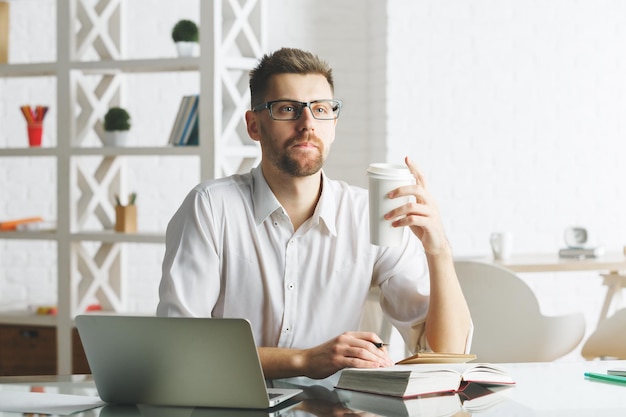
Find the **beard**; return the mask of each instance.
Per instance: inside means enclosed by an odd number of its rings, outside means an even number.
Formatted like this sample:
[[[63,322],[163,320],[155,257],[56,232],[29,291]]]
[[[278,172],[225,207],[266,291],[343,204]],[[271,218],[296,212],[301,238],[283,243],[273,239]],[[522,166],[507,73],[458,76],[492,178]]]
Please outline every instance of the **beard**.
[[[324,144],[318,136],[312,133],[306,133],[290,139],[281,146],[277,145],[277,141],[272,139],[262,127],[261,129],[262,139],[261,145],[264,151],[264,156],[277,168],[285,174],[295,177],[303,177],[312,175],[318,172],[322,167],[325,160],[325,151]],[[308,143],[313,145],[318,152],[314,152],[310,149],[304,151],[295,146],[302,143]]]

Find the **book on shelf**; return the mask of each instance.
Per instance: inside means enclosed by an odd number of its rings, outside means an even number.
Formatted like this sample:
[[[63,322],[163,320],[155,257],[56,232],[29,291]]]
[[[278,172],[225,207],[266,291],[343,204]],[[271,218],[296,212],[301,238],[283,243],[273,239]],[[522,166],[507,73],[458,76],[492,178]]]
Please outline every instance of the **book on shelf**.
[[[568,248],[563,248],[559,250],[559,257],[564,258],[576,258],[580,259],[591,258],[595,258],[604,255],[605,252],[604,247],[598,246],[600,247],[584,247],[576,248],[572,247]]]
[[[31,222],[22,223],[17,225],[16,228],[17,231],[44,231],[48,232],[55,231],[57,227],[56,226],[56,221],[45,221],[41,221]]]
[[[514,385],[515,382],[506,370],[496,365],[485,363],[474,364],[460,363],[437,364],[431,363],[429,364],[403,364],[382,368],[347,368],[341,371],[336,388],[406,398],[416,397],[420,395],[463,391],[467,384],[473,383],[488,386],[499,386]]]
[[[199,95],[187,95],[182,98],[170,135],[168,142],[168,144],[177,146],[182,145],[187,145],[191,138],[194,128],[197,124],[198,114]]]
[[[479,384],[467,384],[462,391],[451,393],[422,395],[417,397],[406,399],[354,391],[339,390],[339,396],[343,403],[350,409],[390,417],[409,417],[414,416],[445,417],[459,415],[466,415],[462,412],[473,414],[489,409],[493,411],[500,404],[507,400],[507,393],[506,386],[501,387],[489,388]]]
[[[9,220],[4,221],[0,222],[0,231],[12,231],[17,230],[19,225],[29,224],[34,223],[43,222],[43,218],[39,217],[29,217],[25,218],[21,218]]]
[[[185,144],[187,146],[195,146],[199,145],[199,121],[198,117],[196,117],[194,122],[193,127]]]
[[[190,114],[188,118],[185,123],[178,145],[181,146],[185,146],[190,145],[191,136],[195,128],[196,136],[197,136],[198,123],[198,106],[199,100],[197,96],[194,100],[192,109]],[[197,142],[197,137],[196,137],[195,141]]]

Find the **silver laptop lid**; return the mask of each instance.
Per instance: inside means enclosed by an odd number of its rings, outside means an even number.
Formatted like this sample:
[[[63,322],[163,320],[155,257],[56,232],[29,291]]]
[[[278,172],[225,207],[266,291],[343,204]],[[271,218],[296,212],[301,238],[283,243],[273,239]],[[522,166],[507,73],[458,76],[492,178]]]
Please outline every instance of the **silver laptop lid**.
[[[250,324],[247,320],[231,318],[185,318],[106,315],[78,315],[75,320],[99,395],[105,402],[127,404],[252,408],[266,408],[275,405],[269,398]],[[287,393],[288,397],[298,394],[299,389]]]

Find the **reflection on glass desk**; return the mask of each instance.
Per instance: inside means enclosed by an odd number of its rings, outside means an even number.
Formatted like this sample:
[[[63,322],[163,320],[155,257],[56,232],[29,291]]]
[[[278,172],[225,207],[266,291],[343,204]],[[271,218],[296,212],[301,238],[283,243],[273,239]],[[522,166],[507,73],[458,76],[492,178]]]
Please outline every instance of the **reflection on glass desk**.
[[[76,414],[80,417],[272,417],[288,416],[299,417],[354,416],[455,416],[566,416],[570,417],[597,416],[626,416],[626,386],[585,379],[584,372],[606,373],[608,369],[619,367],[626,368],[626,361],[569,362],[503,364],[517,382],[517,386],[483,396],[471,401],[462,402],[458,395],[436,396],[405,400],[333,389],[336,377],[318,381],[305,378],[296,378],[273,381],[274,386],[302,388],[305,392],[288,404],[272,411],[171,407],[159,407],[140,405],[108,405]],[[0,391],[18,391],[29,390],[33,387],[49,392],[85,395],[94,395],[95,387],[89,377],[76,376],[72,377],[0,377]],[[22,417],[21,413],[0,412],[0,417]]]

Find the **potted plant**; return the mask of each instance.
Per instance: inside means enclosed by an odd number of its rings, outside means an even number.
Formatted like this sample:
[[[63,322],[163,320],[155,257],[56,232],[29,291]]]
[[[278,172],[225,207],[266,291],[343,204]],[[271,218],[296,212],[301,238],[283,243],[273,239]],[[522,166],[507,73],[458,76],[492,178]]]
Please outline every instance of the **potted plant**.
[[[179,57],[184,57],[195,56],[197,53],[199,38],[199,29],[195,22],[185,19],[184,19],[177,22],[172,29],[172,38],[176,45]]]
[[[104,144],[108,146],[125,146],[127,142],[128,132],[131,126],[129,113],[124,108],[118,107],[110,107],[104,117],[104,127],[105,133]]]

